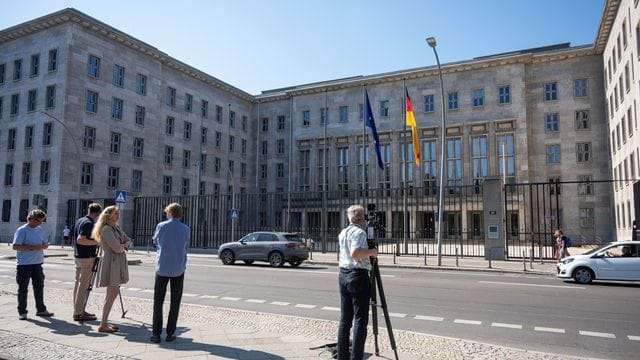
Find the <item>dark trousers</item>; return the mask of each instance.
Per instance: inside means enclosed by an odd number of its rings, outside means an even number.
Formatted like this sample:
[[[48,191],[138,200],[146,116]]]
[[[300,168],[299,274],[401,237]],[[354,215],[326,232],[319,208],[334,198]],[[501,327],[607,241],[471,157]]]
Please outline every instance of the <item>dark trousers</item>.
[[[369,271],[364,269],[345,269],[341,268],[339,274],[340,302],[341,312],[338,333],[338,359],[345,360],[349,359],[358,360],[363,359],[364,355],[364,347],[367,335],[368,315],[370,301],[371,285],[369,275]],[[354,323],[352,347],[352,353],[349,352],[349,339],[352,322]]]
[[[184,272],[182,275],[175,277],[165,277],[156,274],[155,280],[154,291],[153,321],[152,330],[153,334],[160,336],[162,332],[163,316],[163,304],[165,299],[167,284],[170,283],[171,298],[170,299],[170,307],[166,330],[167,335],[172,335],[175,333],[183,289],[184,277]]]
[[[29,281],[31,281],[33,289],[37,312],[43,312],[47,310],[43,300],[44,290],[44,284],[45,276],[42,268],[42,264],[34,264],[30,265],[17,265],[16,276],[16,281],[18,285],[18,305],[17,309],[19,314],[24,314],[28,313],[27,308],[27,298]]]

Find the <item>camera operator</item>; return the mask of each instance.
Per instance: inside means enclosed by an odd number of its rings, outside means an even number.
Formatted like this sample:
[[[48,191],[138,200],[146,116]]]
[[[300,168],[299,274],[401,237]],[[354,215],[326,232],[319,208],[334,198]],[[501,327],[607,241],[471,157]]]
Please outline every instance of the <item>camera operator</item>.
[[[362,359],[364,355],[364,346],[367,335],[368,315],[371,291],[371,286],[369,274],[371,267],[370,257],[375,257],[379,254],[376,248],[369,249],[367,242],[365,211],[361,205],[352,205],[347,210],[349,224],[338,236],[340,248],[339,261],[340,270],[339,274],[340,304],[341,312],[339,324],[337,349],[338,353],[338,359]],[[349,351],[349,336],[353,321],[355,322],[353,334],[352,352]]]

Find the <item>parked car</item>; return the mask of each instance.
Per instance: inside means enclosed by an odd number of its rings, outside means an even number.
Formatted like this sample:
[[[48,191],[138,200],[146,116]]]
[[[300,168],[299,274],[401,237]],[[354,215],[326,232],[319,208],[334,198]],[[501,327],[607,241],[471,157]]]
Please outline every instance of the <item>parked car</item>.
[[[309,255],[309,248],[305,242],[300,238],[298,234],[282,232],[254,232],[245,236],[236,242],[223,243],[218,250],[218,256],[224,265],[232,265],[237,260],[242,260],[247,264],[251,264],[255,261],[263,261],[267,262],[274,267],[282,267],[286,261],[293,267],[299,266],[303,261],[308,259]]]
[[[640,241],[621,241],[619,242],[611,242],[593,249],[581,255],[568,256],[560,260],[557,266],[557,277],[569,279],[572,278],[577,282],[583,284],[587,284],[594,280],[609,280],[640,281]]]

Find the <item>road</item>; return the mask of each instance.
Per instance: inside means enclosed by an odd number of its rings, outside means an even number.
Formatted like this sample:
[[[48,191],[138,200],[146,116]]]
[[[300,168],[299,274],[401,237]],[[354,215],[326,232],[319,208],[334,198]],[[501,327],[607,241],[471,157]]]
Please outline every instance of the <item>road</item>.
[[[512,274],[500,274],[480,272],[381,268],[382,279],[393,328],[563,355],[615,359],[635,359],[640,351],[640,314],[636,301],[640,283],[602,283],[585,286],[559,280],[554,277]],[[339,316],[336,266],[304,265],[296,269],[287,267],[276,269],[261,265],[244,265],[224,266],[213,256],[190,256],[183,298],[184,302],[230,308],[332,320],[337,320]],[[154,269],[152,263],[130,266],[130,282],[122,289],[125,296],[152,298]],[[48,258],[45,267],[47,286],[69,289],[73,287],[73,260],[69,258]],[[10,260],[0,260],[0,282],[9,282],[13,276],[14,262]],[[384,326],[383,311],[379,311],[380,327]]]

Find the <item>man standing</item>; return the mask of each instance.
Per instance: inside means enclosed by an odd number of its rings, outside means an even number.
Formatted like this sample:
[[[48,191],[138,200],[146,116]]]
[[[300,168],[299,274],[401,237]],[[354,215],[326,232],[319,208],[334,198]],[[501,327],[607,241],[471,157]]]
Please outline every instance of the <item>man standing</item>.
[[[153,323],[150,342],[160,343],[163,323],[163,304],[165,299],[167,284],[170,283],[171,296],[170,301],[170,306],[166,329],[166,341],[170,342],[176,339],[175,333],[183,289],[184,275],[186,269],[187,253],[190,237],[190,228],[179,220],[183,217],[183,207],[177,203],[171,203],[164,210],[167,220],[158,224],[153,235],[153,240],[157,248],[156,253],[156,273],[154,289]]]
[[[98,243],[91,236],[95,221],[99,216],[102,209],[101,205],[97,203],[91,203],[88,207],[88,211],[87,215],[78,219],[75,225],[75,233],[74,252],[76,269],[75,276],[75,280],[73,297],[74,307],[73,319],[80,322],[97,320],[95,314],[89,313],[84,310],[88,295],[87,291],[92,277],[92,269],[97,257],[97,249]]]
[[[46,240],[45,236],[40,226],[46,219],[46,213],[39,209],[35,209],[30,211],[27,217],[27,223],[16,230],[13,241],[13,250],[17,250],[16,257],[17,268],[16,273],[16,281],[18,285],[18,311],[20,320],[27,320],[27,299],[29,282],[31,281],[34,293],[36,308],[36,316],[49,317],[55,315],[48,311],[43,299],[44,295],[44,281],[45,277],[43,271],[42,266],[44,259],[44,254],[43,250],[48,248],[49,244]]]
[[[365,216],[364,208],[359,205],[352,205],[347,210],[349,226],[342,230],[338,237],[340,246],[339,261],[340,270],[339,274],[340,306],[341,310],[338,333],[338,359],[364,359],[364,347],[367,335],[368,315],[371,291],[369,272],[371,268],[369,257],[377,257],[378,253],[377,249],[368,249]],[[349,351],[349,336],[353,321],[355,323],[353,332],[352,351]]]
[[[63,243],[66,244],[70,244],[70,234],[71,232],[68,226],[66,224],[62,232],[63,234]]]

